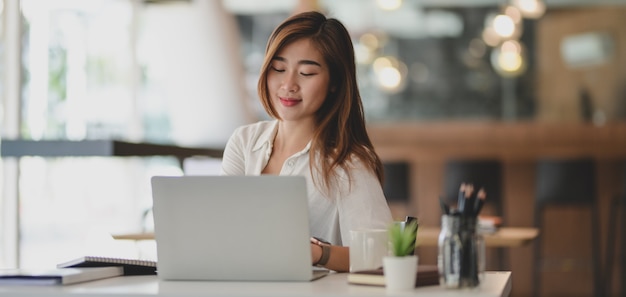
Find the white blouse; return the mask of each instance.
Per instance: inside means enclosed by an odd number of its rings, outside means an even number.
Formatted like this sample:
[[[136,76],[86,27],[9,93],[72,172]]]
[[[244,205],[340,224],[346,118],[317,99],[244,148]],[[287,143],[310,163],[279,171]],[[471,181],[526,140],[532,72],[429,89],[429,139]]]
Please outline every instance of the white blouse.
[[[369,170],[360,160],[354,160],[350,163],[351,169],[350,174],[352,179],[349,184],[347,175],[343,170],[339,171],[340,182],[336,183],[331,189],[330,196],[326,196],[313,182],[309,165],[310,142],[303,150],[289,157],[283,164],[280,175],[290,175],[305,176],[307,181],[311,236],[321,237],[335,245],[348,246],[350,242],[350,230],[365,229],[386,229],[393,220],[381,186],[375,174]],[[272,150],[273,142],[278,129],[278,121],[263,121],[237,128],[226,145],[222,161],[221,175],[259,175],[268,163]],[[317,182],[321,182],[321,177],[316,177]]]

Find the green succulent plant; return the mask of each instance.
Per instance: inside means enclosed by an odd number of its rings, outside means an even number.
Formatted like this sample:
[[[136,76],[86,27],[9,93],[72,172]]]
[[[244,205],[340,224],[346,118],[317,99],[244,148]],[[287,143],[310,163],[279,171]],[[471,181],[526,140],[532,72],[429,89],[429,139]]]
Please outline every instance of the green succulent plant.
[[[402,257],[407,256],[412,254],[415,248],[416,238],[418,229],[418,225],[417,220],[409,223],[402,226],[404,224],[394,223],[389,227],[388,232],[390,244],[390,248],[393,255],[397,257]]]

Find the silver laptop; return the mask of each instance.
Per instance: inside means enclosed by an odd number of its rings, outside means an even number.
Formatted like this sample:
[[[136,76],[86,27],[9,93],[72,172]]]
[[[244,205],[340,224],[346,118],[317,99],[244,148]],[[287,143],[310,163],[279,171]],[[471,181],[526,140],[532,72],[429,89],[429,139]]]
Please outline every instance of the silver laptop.
[[[169,280],[263,281],[308,281],[316,279],[328,273],[313,268],[311,264],[310,238],[306,184],[304,177],[295,176],[156,176],[151,178],[152,188],[154,224],[157,249],[157,272],[160,279]]]

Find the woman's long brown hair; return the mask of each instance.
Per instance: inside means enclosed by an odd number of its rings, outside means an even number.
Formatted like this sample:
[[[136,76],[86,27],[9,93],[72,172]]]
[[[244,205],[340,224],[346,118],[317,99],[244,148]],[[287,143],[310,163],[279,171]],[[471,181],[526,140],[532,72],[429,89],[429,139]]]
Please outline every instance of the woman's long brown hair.
[[[271,103],[270,91],[267,87],[267,75],[271,65],[272,58],[286,45],[301,39],[309,39],[314,47],[320,52],[329,68],[330,80],[329,92],[323,104],[317,112],[316,117],[316,126],[309,154],[312,165],[311,171],[315,167],[321,174],[324,186],[328,190],[332,182],[337,178],[335,169],[341,168],[349,175],[348,161],[353,157],[360,159],[374,172],[382,185],[383,179],[383,168],[379,157],[375,151],[366,130],[363,107],[357,83],[354,50],[349,33],[341,22],[333,18],[326,18],[322,13],[312,11],[294,15],[288,18],[275,29],[269,39],[266,49],[266,53],[258,84],[258,90],[261,101],[266,111],[271,117],[281,119]],[[320,163],[312,162],[320,157]]]

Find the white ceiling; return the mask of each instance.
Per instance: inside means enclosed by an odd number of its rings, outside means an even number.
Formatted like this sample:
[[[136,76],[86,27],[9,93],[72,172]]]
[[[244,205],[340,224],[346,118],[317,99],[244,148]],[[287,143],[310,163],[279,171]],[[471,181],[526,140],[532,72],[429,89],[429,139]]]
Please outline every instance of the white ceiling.
[[[237,14],[267,13],[270,12],[288,12],[293,10],[300,0],[222,0],[226,8],[230,11]],[[492,6],[496,7],[502,4],[504,0],[403,0],[407,6],[434,7],[464,7],[487,6]],[[626,5],[626,0],[546,0],[547,7],[568,7],[581,6],[604,5]],[[344,2],[357,2],[359,6],[367,6],[375,0],[319,0],[320,4],[330,8],[339,7],[346,4]]]

